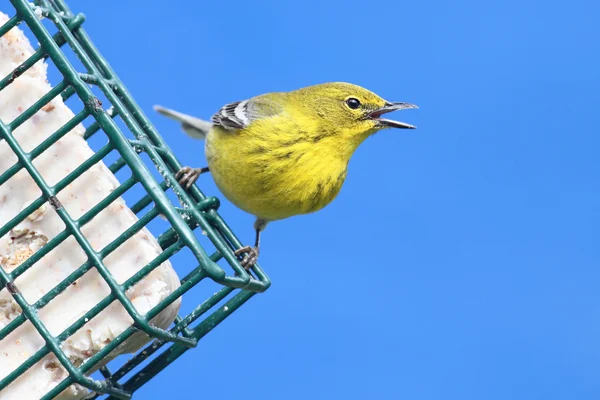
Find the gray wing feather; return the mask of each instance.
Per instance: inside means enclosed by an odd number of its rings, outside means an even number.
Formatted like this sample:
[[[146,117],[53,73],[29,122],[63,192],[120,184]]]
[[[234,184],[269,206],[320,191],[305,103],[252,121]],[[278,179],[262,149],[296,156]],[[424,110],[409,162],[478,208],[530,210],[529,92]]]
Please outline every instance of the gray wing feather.
[[[214,124],[219,125],[230,130],[239,130],[245,128],[250,122],[245,115],[248,101],[240,101],[236,102],[230,103],[222,107],[217,113],[213,115],[211,119]]]
[[[155,104],[154,110],[165,116],[181,123],[183,131],[191,137],[199,139],[204,139],[212,127],[212,123],[195,117],[172,110]]]
[[[272,116],[281,113],[283,109],[282,102],[276,102],[277,96],[283,96],[283,93],[271,93],[268,97],[262,96],[258,96],[248,100],[240,101],[227,104],[220,109],[211,119],[214,124],[221,126],[228,130],[235,131],[243,129],[249,125],[255,120]]]

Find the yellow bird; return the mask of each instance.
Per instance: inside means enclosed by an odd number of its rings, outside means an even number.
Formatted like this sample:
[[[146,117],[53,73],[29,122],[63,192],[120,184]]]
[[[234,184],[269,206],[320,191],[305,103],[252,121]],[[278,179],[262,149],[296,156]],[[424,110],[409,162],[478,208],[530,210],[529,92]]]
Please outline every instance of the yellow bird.
[[[361,87],[347,83],[325,83],[289,92],[270,93],[225,105],[212,118],[212,123],[159,106],[154,107],[157,112],[180,122],[184,131],[191,137],[205,140],[205,152],[209,167],[199,168],[183,167],[175,177],[188,189],[202,173],[210,171],[217,186],[230,201],[240,208],[256,216],[255,228],[256,238],[254,247],[247,246],[235,251],[236,256],[245,255],[240,265],[249,269],[258,259],[261,233],[269,222],[319,210],[331,202],[339,192],[345,179],[350,158],[359,145],[368,137],[382,129],[389,128],[415,129],[412,125],[383,118],[382,115],[397,110],[418,108],[414,105],[400,102],[392,103]]]

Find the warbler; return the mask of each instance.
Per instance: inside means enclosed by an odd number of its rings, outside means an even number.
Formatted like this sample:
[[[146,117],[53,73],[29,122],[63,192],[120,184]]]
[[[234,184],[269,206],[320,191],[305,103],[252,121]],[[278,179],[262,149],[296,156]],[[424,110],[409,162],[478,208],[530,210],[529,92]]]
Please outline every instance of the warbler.
[[[254,227],[256,233],[255,244],[238,249],[235,254],[242,258],[241,265],[248,270],[257,261],[260,249],[261,233],[270,222],[317,211],[329,204],[338,194],[346,177],[349,160],[360,144],[368,137],[385,128],[415,129],[414,125],[383,118],[384,114],[398,110],[417,108],[413,103],[389,102],[368,90],[352,84],[339,82],[319,84],[288,92],[267,93],[247,100],[225,104],[208,122],[161,106],[153,107],[157,112],[180,122],[183,130],[191,137],[205,140],[205,154],[209,166],[202,168],[183,167],[175,176],[185,188],[189,188],[201,174],[210,171],[219,190],[236,206],[256,216]]]

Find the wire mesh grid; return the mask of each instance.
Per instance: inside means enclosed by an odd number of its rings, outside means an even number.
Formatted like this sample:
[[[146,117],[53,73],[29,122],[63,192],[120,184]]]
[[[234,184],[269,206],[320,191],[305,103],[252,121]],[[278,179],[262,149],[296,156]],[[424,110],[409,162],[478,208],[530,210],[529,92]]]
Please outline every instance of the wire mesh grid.
[[[255,294],[268,288],[271,282],[258,265],[253,268],[253,274],[244,270],[233,253],[241,244],[216,211],[219,205],[218,199],[206,196],[195,186],[188,191],[182,190],[173,175],[181,166],[168,147],[95,47],[81,26],[85,18],[82,14],[73,14],[62,0],[39,0],[33,4],[24,0],[11,0],[15,13],[0,29],[0,38],[16,26],[27,26],[40,44],[35,53],[7,76],[0,79],[0,92],[6,88],[40,60],[50,60],[58,70],[61,80],[46,94],[12,121],[0,121],[0,141],[4,139],[19,161],[0,175],[0,186],[24,169],[40,188],[41,195],[0,228],[1,238],[41,206],[48,204],[58,215],[66,228],[13,270],[0,267],[0,288],[9,292],[22,311],[0,331],[0,342],[28,320],[43,338],[45,345],[11,373],[0,380],[0,392],[48,354],[53,353],[69,375],[42,398],[51,399],[73,384],[79,384],[96,393],[94,398],[104,395],[114,398],[125,399],[190,348],[195,347],[200,339]],[[91,269],[95,269],[110,288],[110,294],[60,334],[52,335],[38,316],[39,311]],[[28,303],[14,281],[68,238],[73,238],[87,255],[87,261],[32,305]],[[61,348],[62,342],[114,302],[120,302],[135,323],[80,365],[74,365]],[[34,165],[34,160],[74,128],[88,120],[84,137],[89,142],[101,132],[106,135],[108,142],[54,186],[48,184]],[[58,199],[60,192],[97,163],[104,161],[113,153],[118,156],[108,167],[114,175],[127,168],[132,172],[115,190],[79,218],[73,218]],[[182,285],[144,315],[140,315],[125,293],[160,265],[186,248],[199,263],[180,280]],[[105,259],[134,234],[160,216],[164,216],[170,227],[157,237],[162,253],[120,285],[105,265]],[[136,185],[142,187],[144,195],[130,208],[140,219],[101,250],[95,250],[82,232],[82,228],[120,196],[126,195]],[[84,108],[31,151],[25,151],[12,133],[58,95],[65,101],[80,102]],[[184,294],[206,279],[219,285],[218,291],[188,313],[177,317],[169,329],[157,328],[148,322]],[[103,379],[94,379],[88,376],[91,371],[101,365],[110,353],[140,330],[155,340],[149,346],[120,364],[112,372],[106,365],[100,368]],[[85,70],[78,70],[63,49],[71,49]],[[53,36],[40,20],[39,13],[57,29]],[[166,193],[169,189],[178,201],[177,207]],[[201,245],[199,230],[210,245]],[[104,97],[102,102],[96,94],[97,90]],[[163,180],[155,179],[157,170]],[[209,246],[215,250],[210,254],[206,251]]]

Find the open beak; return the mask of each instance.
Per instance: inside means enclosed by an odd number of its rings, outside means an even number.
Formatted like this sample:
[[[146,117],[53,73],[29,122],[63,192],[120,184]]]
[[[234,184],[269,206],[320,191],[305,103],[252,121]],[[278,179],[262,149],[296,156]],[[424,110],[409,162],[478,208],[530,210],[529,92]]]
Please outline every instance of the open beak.
[[[382,118],[380,116],[387,113],[399,110],[408,109],[415,109],[419,108],[415,105],[401,102],[391,103],[387,102],[385,106],[371,112],[368,116],[372,119],[378,122],[385,127],[397,128],[406,129],[414,129],[417,127],[403,122]]]

